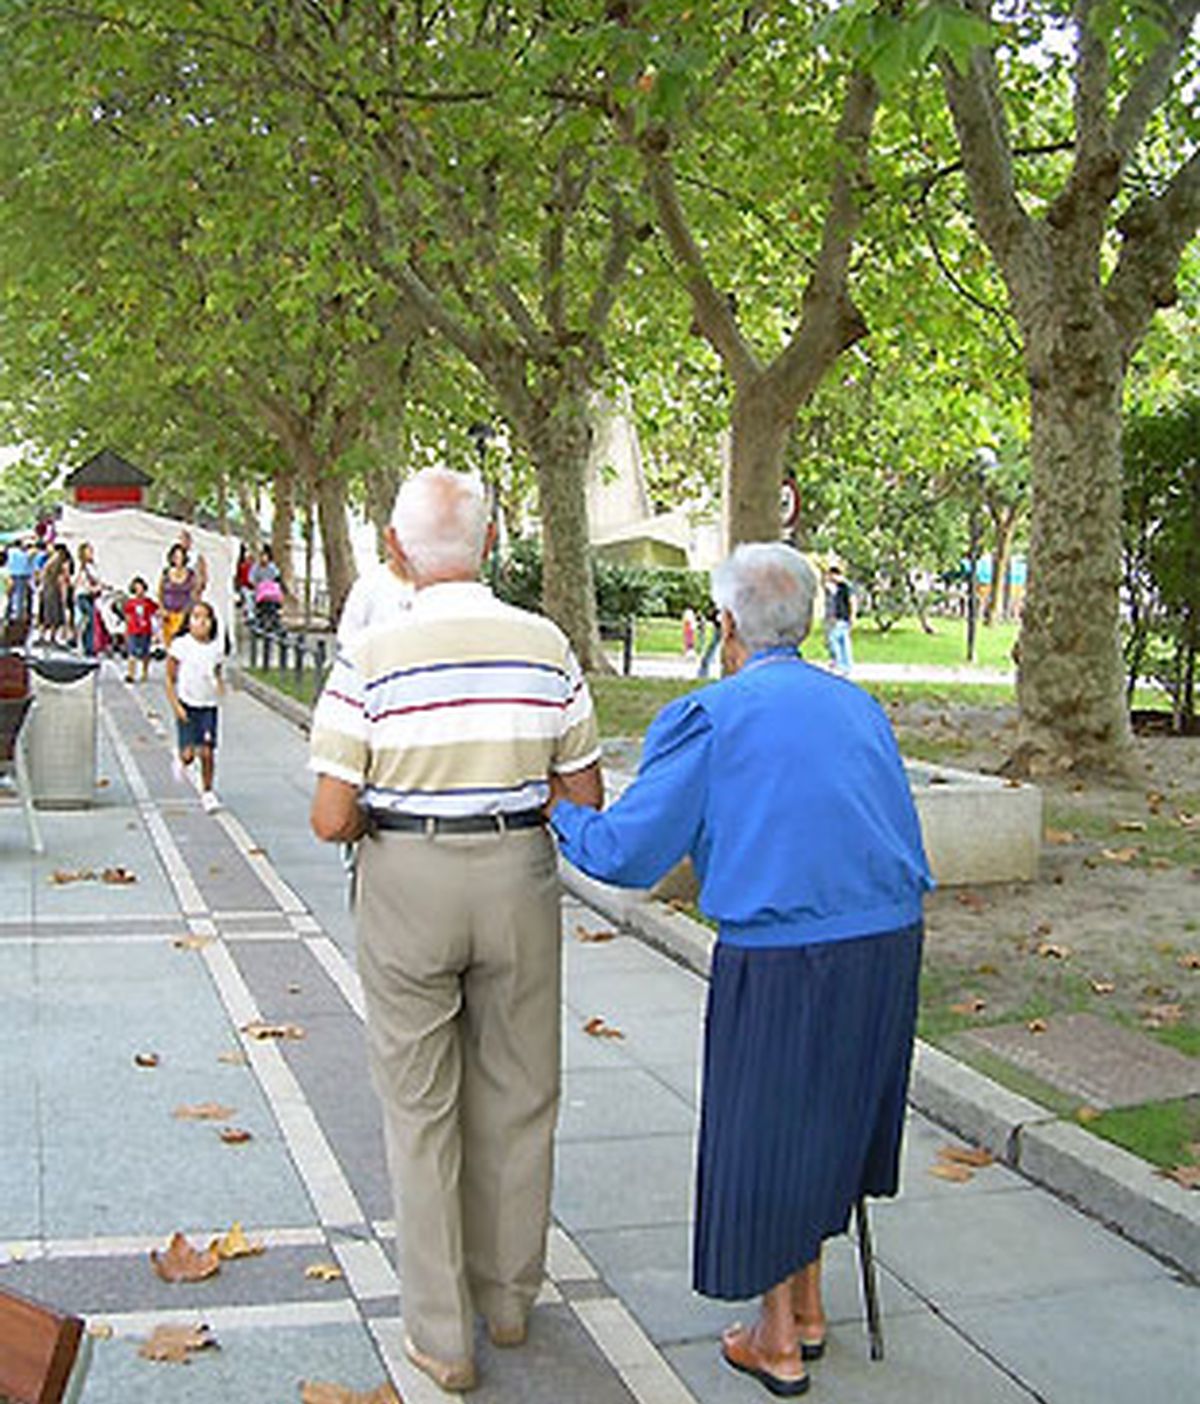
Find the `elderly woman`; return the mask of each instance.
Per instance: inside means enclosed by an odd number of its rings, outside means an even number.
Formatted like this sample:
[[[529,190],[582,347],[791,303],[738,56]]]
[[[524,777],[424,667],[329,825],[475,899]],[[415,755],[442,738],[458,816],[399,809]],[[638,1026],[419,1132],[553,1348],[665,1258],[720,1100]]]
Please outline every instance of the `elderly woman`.
[[[724,1359],[781,1397],[800,1395],[809,1383],[804,1363],[823,1354],[826,1325],[820,1290],[821,1242],[846,1230],[852,1205],[863,1195],[894,1195],[915,1020],[924,892],[932,885],[906,776],[885,714],[869,696],[845,680],[804,664],[797,651],[810,626],[817,577],[801,555],[783,544],[743,544],[713,573],[713,598],[719,610],[725,679],[668,705],[649,728],[637,780],[605,814],[557,801],[551,817],[565,855],[586,873],[622,885],[647,887],[688,853],[701,879],[700,907],[719,923],[708,998],[693,1262],[693,1287],[706,1296],[730,1300],[763,1294],[758,1320],[724,1332]]]

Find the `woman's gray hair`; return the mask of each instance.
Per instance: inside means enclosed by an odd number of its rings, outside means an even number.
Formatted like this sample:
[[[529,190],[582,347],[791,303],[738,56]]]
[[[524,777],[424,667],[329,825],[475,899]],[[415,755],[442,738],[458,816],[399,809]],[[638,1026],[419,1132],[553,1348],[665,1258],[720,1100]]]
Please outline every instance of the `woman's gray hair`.
[[[794,548],[783,543],[742,543],[711,574],[711,593],[716,606],[732,615],[739,641],[751,651],[778,646],[798,646],[810,630],[818,579],[812,565]]]
[[[390,522],[417,577],[474,576],[482,561],[489,511],[482,483],[476,474],[458,472],[440,466],[421,470],[399,487]]]

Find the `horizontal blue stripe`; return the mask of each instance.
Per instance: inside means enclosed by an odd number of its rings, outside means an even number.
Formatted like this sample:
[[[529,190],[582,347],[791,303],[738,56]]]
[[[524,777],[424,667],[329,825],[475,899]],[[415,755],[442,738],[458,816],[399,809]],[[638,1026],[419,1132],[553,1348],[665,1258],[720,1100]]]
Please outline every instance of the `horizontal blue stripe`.
[[[397,679],[441,672],[513,669],[544,672],[564,678],[568,677],[565,670],[556,665],[533,662],[529,660],[516,658],[494,660],[449,662],[415,666],[395,670],[368,681],[365,686],[368,691],[384,685]]]

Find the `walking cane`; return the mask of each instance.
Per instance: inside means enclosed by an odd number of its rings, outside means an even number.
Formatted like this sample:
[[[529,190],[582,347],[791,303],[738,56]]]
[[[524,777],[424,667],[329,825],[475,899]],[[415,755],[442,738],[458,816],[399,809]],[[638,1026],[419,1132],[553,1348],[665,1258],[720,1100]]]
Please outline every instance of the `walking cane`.
[[[855,1204],[855,1211],[861,1280],[870,1346],[870,1358],[874,1361],[883,1360],[884,1348],[874,1255],[865,1198],[859,1198]]]

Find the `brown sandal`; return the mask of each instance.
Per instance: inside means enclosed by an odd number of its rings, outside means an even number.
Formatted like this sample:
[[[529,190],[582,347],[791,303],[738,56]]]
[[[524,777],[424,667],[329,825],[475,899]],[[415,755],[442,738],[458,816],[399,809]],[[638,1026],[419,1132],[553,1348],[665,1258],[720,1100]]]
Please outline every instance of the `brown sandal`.
[[[777,1397],[791,1398],[800,1396],[809,1389],[810,1379],[806,1372],[794,1377],[782,1376],[767,1368],[764,1358],[756,1351],[754,1343],[754,1328],[747,1328],[738,1323],[726,1330],[722,1336],[721,1356],[732,1368],[758,1381],[768,1392]],[[800,1364],[801,1354],[798,1348],[793,1354],[796,1363]],[[786,1355],[778,1358],[781,1363],[790,1363],[790,1357]]]

